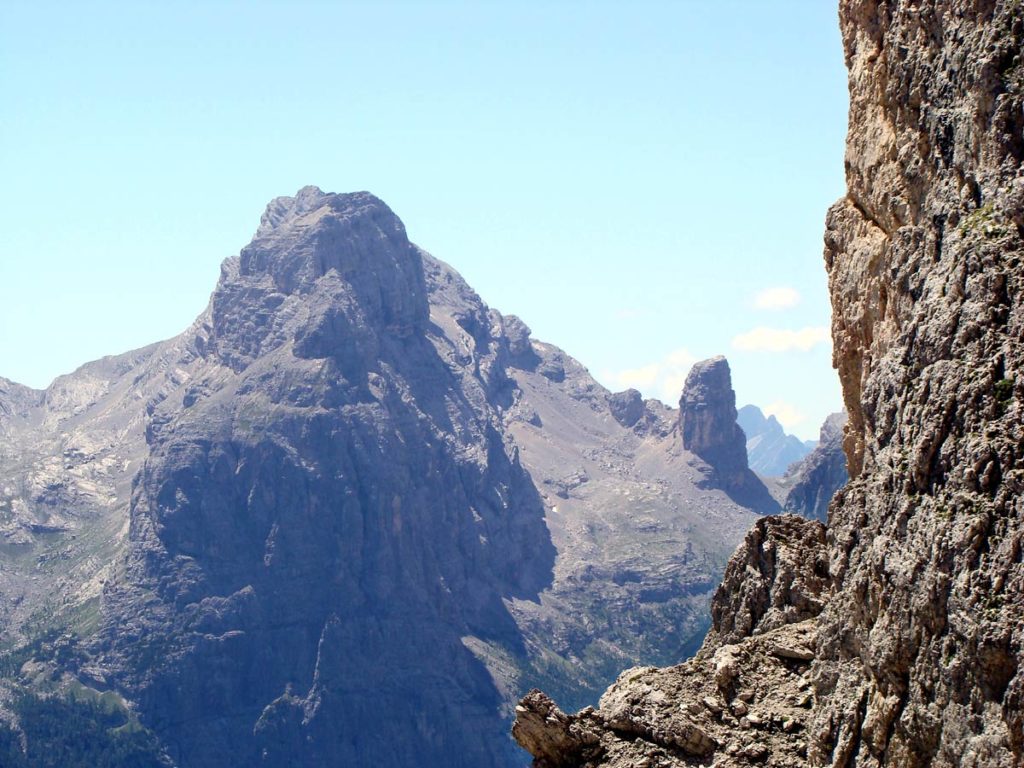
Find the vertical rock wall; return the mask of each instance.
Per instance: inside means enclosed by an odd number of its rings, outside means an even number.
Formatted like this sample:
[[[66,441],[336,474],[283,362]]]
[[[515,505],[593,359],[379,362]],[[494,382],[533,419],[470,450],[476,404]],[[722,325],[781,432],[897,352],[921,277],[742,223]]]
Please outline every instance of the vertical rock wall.
[[[829,210],[825,252],[833,307],[834,356],[850,417],[845,440],[852,481],[831,511],[828,536],[835,593],[821,618],[817,692],[819,704],[811,758],[831,765],[1021,765],[1024,679],[1019,669],[1024,641],[1024,500],[1024,342],[1022,227],[1024,223],[1022,9],[1016,0],[942,0],[922,3],[842,0],[840,13],[851,97],[846,159],[848,195]]]

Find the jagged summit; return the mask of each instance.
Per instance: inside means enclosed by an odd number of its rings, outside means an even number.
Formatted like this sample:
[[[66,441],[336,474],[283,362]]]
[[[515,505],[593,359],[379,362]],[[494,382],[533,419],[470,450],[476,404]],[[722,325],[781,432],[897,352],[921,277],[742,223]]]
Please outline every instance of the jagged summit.
[[[757,406],[748,404],[738,409],[738,423],[745,433],[749,467],[760,475],[768,477],[781,477],[792,464],[799,461],[809,453],[813,446],[785,432],[784,428],[774,415],[766,416]]]
[[[365,191],[346,193],[326,193],[317,186],[307,185],[298,190],[294,196],[279,196],[269,202],[262,216],[254,239],[267,236],[279,229],[287,228],[309,214],[327,208],[339,213],[346,211],[355,212],[369,208],[383,208],[393,215],[386,204],[374,195]]]
[[[269,202],[261,218],[255,237],[265,236],[286,223],[321,206],[327,195],[317,186],[310,185],[302,187],[294,196],[280,196],[273,199]]]
[[[329,194],[311,186],[302,188],[294,197],[278,197],[269,203],[253,241],[239,253],[238,273],[246,277],[267,274],[273,278],[277,290],[283,293],[309,290],[312,283],[334,269],[343,280],[354,274],[371,272],[380,275],[392,270],[404,273],[403,279],[414,284],[407,287],[420,304],[425,304],[421,266],[417,249],[409,242],[403,223],[383,201],[368,192]]]
[[[421,252],[408,239],[403,223],[385,203],[369,193],[325,194],[315,187],[305,187],[293,197],[278,197],[268,205],[258,233],[236,258],[226,260],[211,302],[211,346],[236,371],[272,350],[289,346],[300,359],[333,357],[343,362],[349,377],[359,378],[374,365],[382,338],[405,338],[424,329],[430,313]]]
[[[706,631],[710,595],[732,550],[755,519],[755,511],[718,483],[708,462],[683,448],[675,411],[632,391],[612,395],[563,350],[533,338],[525,322],[488,307],[456,271],[411,243],[399,218],[368,192],[334,195],[309,187],[270,202],[254,240],[225,262],[208,309],[179,337],[83,366],[41,392],[0,383],[0,546],[18,556],[0,561],[0,646],[26,647],[44,632],[68,633],[61,659],[28,649],[64,690],[116,691],[181,768],[281,767],[294,764],[514,768],[523,762],[506,735],[508,709],[528,685],[539,684],[569,702],[590,703],[621,666],[639,662],[671,663],[690,654]],[[0,743],[7,691],[20,683],[0,671]]]

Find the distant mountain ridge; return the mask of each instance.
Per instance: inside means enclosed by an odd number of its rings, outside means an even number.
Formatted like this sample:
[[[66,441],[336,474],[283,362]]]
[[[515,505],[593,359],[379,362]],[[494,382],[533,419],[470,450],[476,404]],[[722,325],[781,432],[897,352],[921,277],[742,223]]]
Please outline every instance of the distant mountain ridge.
[[[758,406],[748,404],[738,410],[737,422],[746,436],[746,445],[750,468],[759,474],[768,477],[781,477],[796,462],[804,458],[816,444],[812,441],[805,442],[794,436],[786,433],[774,415],[765,416]]]

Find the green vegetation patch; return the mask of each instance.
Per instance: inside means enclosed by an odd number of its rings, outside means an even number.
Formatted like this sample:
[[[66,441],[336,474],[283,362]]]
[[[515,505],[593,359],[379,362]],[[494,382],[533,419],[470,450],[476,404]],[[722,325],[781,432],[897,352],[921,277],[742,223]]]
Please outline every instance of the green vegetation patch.
[[[1007,225],[996,211],[992,203],[986,203],[964,217],[959,227],[959,231],[962,236],[966,236],[970,234],[978,234],[987,238],[1000,238],[1009,232]]]
[[[1014,397],[1014,380],[1005,378],[996,382],[994,386],[994,393],[998,412],[1000,416],[1004,414],[1008,408]]]
[[[0,764],[6,768],[167,768],[170,764],[153,733],[133,723],[128,711],[111,700],[88,701],[81,698],[70,700],[24,693],[15,698],[13,708],[28,749],[22,753],[20,734],[8,725],[0,723]]]

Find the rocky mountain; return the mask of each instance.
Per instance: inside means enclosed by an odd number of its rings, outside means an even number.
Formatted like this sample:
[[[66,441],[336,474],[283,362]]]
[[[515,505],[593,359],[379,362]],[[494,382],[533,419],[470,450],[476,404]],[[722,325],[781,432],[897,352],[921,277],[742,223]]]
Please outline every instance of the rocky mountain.
[[[823,765],[835,766],[961,766],[1010,768],[1024,763],[1024,410],[1024,172],[1024,80],[1021,69],[1024,17],[1019,3],[990,0],[842,0],[839,12],[852,98],[847,149],[848,194],[828,212],[825,257],[833,308],[834,355],[849,416],[844,439],[851,480],[832,502],[823,547],[813,545],[820,524],[788,517],[786,526],[762,523],[731,563],[713,609],[715,628],[694,661],[667,670],[637,669],[624,673],[595,709],[567,717],[538,691],[521,701],[515,733],[540,766]]]
[[[813,449],[814,445],[805,443],[795,436],[787,434],[774,415],[764,416],[763,412],[755,405],[746,405],[738,410],[737,422],[746,436],[746,447],[750,469],[761,475],[769,477],[782,477],[789,467],[803,458]]]
[[[226,263],[206,311],[177,338],[86,365],[40,392],[0,381],[0,609],[3,613],[0,707],[16,713],[19,691],[67,698],[94,706],[85,722],[113,713],[118,728],[153,733],[165,764],[192,766],[378,765],[513,766],[524,760],[506,734],[513,701],[532,685],[543,685],[569,702],[591,703],[624,664],[672,662],[693,652],[706,632],[708,602],[732,550],[759,515],[778,508],[747,465],[727,365],[721,358],[696,366],[679,412],[628,392],[610,394],[562,350],[533,339],[524,322],[489,309],[452,269],[410,243],[402,223],[384,203],[366,192],[337,196],[309,187],[269,203],[253,242]]]
[[[821,429],[819,441],[814,449],[800,461],[793,465],[777,483],[783,495],[783,511],[826,522],[829,504],[834,495],[848,482],[847,462],[842,443],[847,416],[844,412],[829,415]]]

